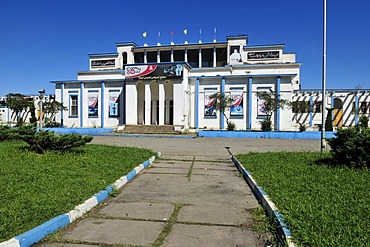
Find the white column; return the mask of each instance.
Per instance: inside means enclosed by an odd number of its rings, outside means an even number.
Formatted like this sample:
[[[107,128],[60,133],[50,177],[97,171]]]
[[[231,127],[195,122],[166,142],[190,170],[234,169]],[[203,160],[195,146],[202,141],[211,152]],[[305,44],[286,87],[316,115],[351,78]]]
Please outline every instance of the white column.
[[[216,53],[216,47],[214,47],[213,50],[213,67],[216,67],[216,61],[217,63],[216,58],[217,54]]]
[[[160,63],[160,52],[161,51],[157,50],[157,63]]]
[[[159,125],[164,125],[165,107],[165,94],[164,85],[164,81],[160,81],[159,84]]]
[[[145,83],[145,116],[145,125],[151,125],[151,94],[150,85],[150,81],[146,82]]]
[[[144,50],[144,63],[147,63],[147,52],[148,51]]]
[[[174,52],[172,48],[171,51],[171,62],[174,62]]]
[[[188,62],[187,52],[187,48],[185,48],[184,53],[184,58],[185,62]]]
[[[197,67],[202,68],[202,54],[200,46],[199,48],[199,59],[198,63],[199,61],[199,66]]]

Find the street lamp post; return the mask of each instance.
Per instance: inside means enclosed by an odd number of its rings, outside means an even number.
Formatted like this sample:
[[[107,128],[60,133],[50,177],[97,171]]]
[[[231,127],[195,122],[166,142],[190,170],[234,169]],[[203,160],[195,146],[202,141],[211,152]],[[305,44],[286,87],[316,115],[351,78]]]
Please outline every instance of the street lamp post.
[[[326,148],[325,131],[325,127],[326,107],[326,10],[326,0],[322,0],[324,1],[323,6],[323,51],[322,78],[322,114],[321,143],[321,147],[320,149],[322,153]]]
[[[43,125],[42,121],[43,109],[43,101],[42,101],[44,97],[45,91],[45,89],[42,89],[38,91],[39,95],[39,110],[40,114],[39,119],[39,130],[42,130],[42,125]]]

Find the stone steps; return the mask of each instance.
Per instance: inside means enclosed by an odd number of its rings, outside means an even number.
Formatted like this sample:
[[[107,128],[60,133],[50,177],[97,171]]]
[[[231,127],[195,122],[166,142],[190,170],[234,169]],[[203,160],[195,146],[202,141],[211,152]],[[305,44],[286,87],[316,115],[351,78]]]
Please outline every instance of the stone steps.
[[[126,125],[124,129],[122,131],[118,131],[121,133],[134,134],[179,134],[179,132],[177,131],[175,131],[175,129],[173,125]]]

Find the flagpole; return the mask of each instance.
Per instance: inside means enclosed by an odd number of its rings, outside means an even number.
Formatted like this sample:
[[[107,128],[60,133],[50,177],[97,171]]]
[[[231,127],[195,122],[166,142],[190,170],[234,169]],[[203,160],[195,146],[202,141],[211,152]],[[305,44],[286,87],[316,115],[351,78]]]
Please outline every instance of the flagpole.
[[[325,127],[326,107],[326,40],[326,31],[327,33],[326,26],[326,17],[327,19],[326,13],[327,11],[326,0],[322,0],[324,1],[323,10],[323,58],[322,71],[323,69],[322,76],[322,115],[321,142],[321,152],[323,152],[326,148],[325,131]]]

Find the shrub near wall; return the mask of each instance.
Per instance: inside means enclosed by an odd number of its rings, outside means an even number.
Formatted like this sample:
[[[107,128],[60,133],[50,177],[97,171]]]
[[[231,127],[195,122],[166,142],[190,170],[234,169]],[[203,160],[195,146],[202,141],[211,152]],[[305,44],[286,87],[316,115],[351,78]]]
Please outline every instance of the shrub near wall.
[[[370,129],[358,127],[358,128],[339,129],[335,135],[337,137],[327,140],[331,148],[331,152],[333,161],[333,165],[345,166],[359,168],[363,168],[365,167],[370,168]]]

